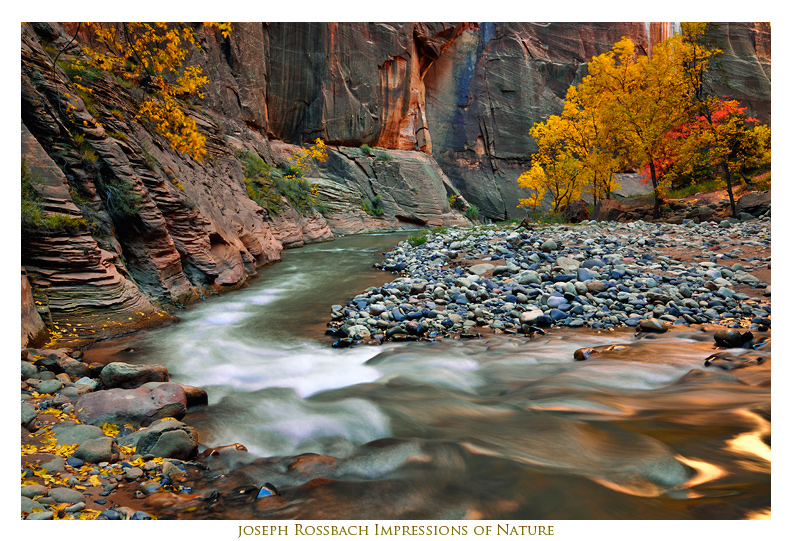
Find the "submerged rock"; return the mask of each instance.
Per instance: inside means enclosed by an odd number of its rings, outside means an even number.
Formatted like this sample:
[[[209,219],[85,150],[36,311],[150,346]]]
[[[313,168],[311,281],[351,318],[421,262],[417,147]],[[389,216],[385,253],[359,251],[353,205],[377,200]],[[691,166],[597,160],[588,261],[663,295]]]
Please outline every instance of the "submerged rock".
[[[580,348],[573,353],[574,360],[578,361],[582,361],[587,360],[591,356],[598,353],[595,349],[591,348]]]
[[[650,332],[661,333],[667,332],[668,326],[657,319],[652,318],[639,321],[637,328],[637,330],[642,331]]]
[[[737,348],[740,347],[748,347],[748,346],[755,336],[750,331],[742,332],[737,330],[727,329],[728,330],[722,329],[714,333],[714,339],[717,345],[723,347]]]

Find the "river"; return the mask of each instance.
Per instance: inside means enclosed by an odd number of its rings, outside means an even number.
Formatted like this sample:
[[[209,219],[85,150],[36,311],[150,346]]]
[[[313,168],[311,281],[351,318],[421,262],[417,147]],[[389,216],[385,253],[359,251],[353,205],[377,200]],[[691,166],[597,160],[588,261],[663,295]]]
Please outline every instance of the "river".
[[[240,442],[249,452],[235,454],[196,482],[195,490],[230,490],[236,485],[272,483],[282,497],[221,505],[182,516],[199,518],[532,519],[734,519],[770,517],[770,347],[751,352],[761,363],[729,372],[703,363],[715,351],[711,332],[698,326],[673,329],[665,334],[636,336],[633,331],[597,332],[584,329],[554,329],[544,336],[491,335],[477,340],[445,340],[333,349],[323,333],[332,304],[342,304],[368,287],[380,285],[393,277],[372,267],[382,253],[407,236],[403,233],[348,237],[284,252],[282,262],[266,268],[243,289],[208,299],[185,310],[176,324],[98,345],[85,358],[166,365],[172,380],[206,389],[210,405],[192,409],[183,421],[197,428],[201,443],[211,447]],[[616,346],[581,363],[572,359],[577,348]]]

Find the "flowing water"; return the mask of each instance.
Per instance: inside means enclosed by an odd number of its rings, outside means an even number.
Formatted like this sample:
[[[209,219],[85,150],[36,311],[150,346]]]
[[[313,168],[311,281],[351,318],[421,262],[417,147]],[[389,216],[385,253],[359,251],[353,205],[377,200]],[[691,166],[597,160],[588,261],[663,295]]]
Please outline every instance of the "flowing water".
[[[333,349],[323,333],[332,304],[341,304],[367,287],[388,282],[392,276],[372,268],[373,263],[405,234],[354,236],[285,252],[282,262],[265,269],[247,288],[201,302],[187,310],[179,323],[95,348],[86,358],[167,365],[172,380],[206,389],[210,405],[191,410],[183,421],[197,428],[201,443],[211,447],[240,443],[249,450],[217,453],[211,472],[194,480],[197,493],[219,492],[220,504],[191,513],[171,512],[182,518],[374,518],[611,519],[758,518],[770,516],[770,347],[726,352],[765,362],[730,371],[703,364],[715,350],[711,331],[698,327],[678,328],[661,335],[636,336],[630,331],[551,330],[545,337],[494,335],[478,340],[448,340]],[[223,500],[222,495],[241,485],[262,486],[266,481],[279,488],[281,496],[249,501]],[[574,350],[591,346],[602,351],[585,362],[573,361]]]

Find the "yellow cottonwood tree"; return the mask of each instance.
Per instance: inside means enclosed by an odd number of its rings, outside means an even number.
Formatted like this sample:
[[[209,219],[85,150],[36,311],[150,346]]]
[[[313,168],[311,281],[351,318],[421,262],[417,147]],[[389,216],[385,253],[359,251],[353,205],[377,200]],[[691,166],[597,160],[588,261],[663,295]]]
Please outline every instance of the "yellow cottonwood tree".
[[[598,95],[590,95],[588,101],[584,101],[575,87],[569,87],[562,116],[569,120],[569,129],[565,136],[567,144],[580,161],[582,169],[580,175],[583,192],[590,194],[595,203],[600,199],[609,198],[613,190],[619,187],[614,174],[624,166],[624,145],[618,134],[602,119],[603,105]]]
[[[567,93],[565,104],[561,115],[553,115],[544,122],[535,124],[530,133],[538,145],[538,152],[534,154],[531,169],[520,176],[518,182],[520,187],[532,191],[528,198],[519,200],[519,207],[538,207],[546,194],[550,194],[555,212],[583,193],[589,193],[596,203],[598,199],[610,197],[611,191],[618,187],[614,175],[619,169],[623,160],[619,150],[619,140],[601,120],[598,102],[586,103],[580,97],[575,87],[570,87]]]
[[[519,207],[538,207],[547,194],[550,194],[554,212],[558,212],[563,206],[581,195],[581,161],[572,147],[567,144],[567,137],[572,129],[570,120],[563,116],[553,115],[543,123],[535,124],[529,132],[538,143],[538,151],[532,156],[532,168],[518,177],[519,187],[532,191],[530,196],[519,200]]]
[[[629,156],[640,165],[648,165],[655,198],[654,216],[658,216],[665,182],[656,169],[656,162],[668,148],[667,132],[686,121],[691,113],[691,107],[701,87],[701,77],[708,65],[708,58],[721,51],[707,48],[696,42],[685,38],[682,34],[677,34],[654,46],[650,57],[638,54],[632,40],[624,38],[615,44],[611,51],[593,58],[589,65],[589,75],[584,78],[577,89],[584,101],[600,100],[601,119],[615,137],[622,141]]]

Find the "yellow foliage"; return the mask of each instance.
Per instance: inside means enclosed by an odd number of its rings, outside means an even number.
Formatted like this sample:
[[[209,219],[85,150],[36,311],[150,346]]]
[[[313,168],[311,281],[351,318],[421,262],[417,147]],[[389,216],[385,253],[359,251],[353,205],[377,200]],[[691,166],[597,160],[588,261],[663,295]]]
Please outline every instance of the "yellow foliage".
[[[533,194],[528,198],[519,200],[519,207],[538,207],[546,194],[550,194],[554,211],[558,212],[562,207],[573,199],[580,197],[582,188],[581,177],[581,162],[574,148],[568,141],[573,126],[567,118],[553,115],[544,123],[535,124],[530,132],[538,144],[538,150],[532,158],[532,168],[519,177],[518,183],[521,188],[532,190]]]
[[[312,146],[305,148],[301,148],[293,152],[289,160],[290,164],[295,169],[300,172],[301,176],[308,176],[311,166],[314,160],[324,162],[327,160],[327,148],[325,144],[321,139],[317,138]],[[293,179],[295,175],[291,175]]]
[[[199,133],[197,123],[187,115],[176,99],[189,96],[203,97],[202,89],[208,80],[198,65],[183,66],[191,47],[199,47],[194,28],[187,25],[156,23],[129,22],[125,23],[84,23],[89,33],[91,46],[83,47],[86,58],[84,64],[92,68],[120,75],[124,80],[138,82],[147,90],[148,95],[141,105],[135,119],[145,119],[151,122],[157,132],[164,136],[175,150],[188,154],[200,162],[206,154],[205,137]],[[232,30],[231,23],[206,23],[206,26],[218,29],[226,39]],[[93,91],[79,83],[73,83],[87,93]],[[79,67],[81,63],[78,59],[71,67]]]
[[[120,451],[123,455],[128,456],[134,455],[136,450],[136,446],[119,446]]]
[[[120,431],[116,424],[113,424],[105,422],[100,427],[106,436],[111,437],[115,437]]]

